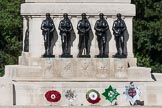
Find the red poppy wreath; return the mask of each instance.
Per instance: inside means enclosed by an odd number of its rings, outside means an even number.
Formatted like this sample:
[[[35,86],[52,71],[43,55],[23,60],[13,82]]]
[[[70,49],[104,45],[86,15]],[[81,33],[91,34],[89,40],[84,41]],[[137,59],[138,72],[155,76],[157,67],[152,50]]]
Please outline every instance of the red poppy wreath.
[[[86,93],[87,102],[88,101],[90,103],[95,104],[99,103],[100,99],[101,100],[99,92],[93,89],[89,91]]]
[[[61,95],[58,91],[54,90],[52,90],[47,92],[46,92],[45,96],[47,100],[47,101],[52,102],[57,102],[61,99]]]

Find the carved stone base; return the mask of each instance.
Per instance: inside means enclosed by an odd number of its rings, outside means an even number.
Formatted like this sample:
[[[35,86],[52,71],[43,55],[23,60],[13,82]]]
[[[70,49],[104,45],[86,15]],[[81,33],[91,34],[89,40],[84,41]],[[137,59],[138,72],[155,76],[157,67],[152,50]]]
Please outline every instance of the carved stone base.
[[[151,68],[137,67],[135,64],[136,59],[134,58],[125,59],[109,58],[80,58],[31,58],[27,61],[26,59],[25,63],[21,62],[23,65],[6,66],[6,76],[10,77],[15,80],[20,80],[39,81],[154,81],[151,77]],[[29,64],[24,64],[27,63]]]

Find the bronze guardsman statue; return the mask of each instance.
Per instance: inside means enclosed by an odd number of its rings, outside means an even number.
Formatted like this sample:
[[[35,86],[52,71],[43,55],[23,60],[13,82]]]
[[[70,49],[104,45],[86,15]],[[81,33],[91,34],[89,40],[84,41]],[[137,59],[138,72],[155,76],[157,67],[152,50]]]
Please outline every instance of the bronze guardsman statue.
[[[72,24],[69,18],[68,19],[68,14],[66,13],[63,15],[64,19],[60,21],[59,28],[61,37],[62,45],[62,53],[61,57],[72,57],[72,55],[70,55],[71,49],[71,44],[70,46],[71,40],[71,32],[73,29]]]
[[[116,43],[117,53],[112,57],[119,58],[126,58],[127,56],[127,43],[126,41],[128,40],[126,40],[128,37],[128,32],[127,34],[125,33],[127,30],[126,25],[124,21],[123,19],[122,21],[121,15],[119,12],[117,15],[117,20],[114,21],[113,26],[112,28]]]
[[[54,23],[50,16],[50,13],[46,13],[46,19],[44,20],[43,21],[41,25],[42,34],[44,38],[45,53],[44,53],[43,57],[54,57],[54,55],[52,55],[52,51],[50,50],[51,48],[51,40],[53,39],[54,35],[54,33],[53,33],[55,29]]]
[[[95,33],[97,37],[99,51],[99,55],[97,55],[97,57],[106,58],[108,57],[108,54],[106,54],[107,37],[108,37],[107,31],[109,28],[108,24],[105,18],[104,19],[104,14],[102,13],[99,14],[100,19],[96,21],[95,26],[94,28],[96,32]]]
[[[87,18],[85,13],[84,13],[80,16],[82,16],[82,18],[78,23],[77,27],[79,36],[79,43],[78,47],[79,45],[79,50],[78,57],[85,57],[89,58],[90,56],[89,40],[89,33],[91,29],[90,23],[89,22]]]

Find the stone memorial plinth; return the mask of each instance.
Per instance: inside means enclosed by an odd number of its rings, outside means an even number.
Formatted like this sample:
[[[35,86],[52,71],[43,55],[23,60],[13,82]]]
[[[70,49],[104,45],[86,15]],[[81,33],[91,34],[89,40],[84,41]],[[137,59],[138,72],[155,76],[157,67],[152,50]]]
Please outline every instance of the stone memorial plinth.
[[[144,101],[144,106],[162,106],[161,100],[162,94],[161,95],[162,85],[162,74],[151,74],[151,68],[137,66],[137,60],[134,56],[133,51],[133,42],[132,25],[133,16],[135,16],[135,5],[131,4],[131,0],[26,0],[21,6],[21,14],[23,17],[23,50],[21,55],[19,58],[19,65],[9,65],[5,67],[5,73],[4,77],[0,79],[0,97],[4,98],[0,102],[0,106],[23,106],[27,107],[29,106],[46,107],[50,106],[59,108],[64,107],[87,107],[92,107],[96,108],[109,107],[116,105],[120,108],[125,108],[130,106],[130,104],[126,99],[124,94],[125,88],[131,81],[138,85],[142,93],[139,99]],[[128,33],[129,35],[127,43],[127,52],[128,54],[126,58],[113,58],[116,52],[116,45],[112,29],[113,23],[116,19],[116,13],[122,13],[122,18],[126,24]],[[78,58],[77,56],[79,51],[78,49],[79,37],[77,27],[78,22],[81,18],[81,13],[86,13],[91,26],[90,38],[91,42],[90,51],[91,58]],[[61,37],[59,33],[59,23],[63,18],[63,13],[68,13],[70,19],[73,27],[72,38],[73,44],[72,42],[71,52],[72,58],[61,58],[62,50]],[[99,52],[98,49],[98,43],[94,28],[96,20],[99,20],[99,13],[104,13],[106,20],[108,23],[110,31],[106,47],[106,54],[110,57],[106,58],[96,58]],[[50,13],[52,19],[55,25],[56,30],[54,33],[54,39],[52,40],[52,54],[56,56],[52,58],[48,57],[44,58],[42,56],[45,51],[43,38],[41,28],[42,21],[46,18],[46,13]],[[117,91],[120,94],[114,102],[110,103],[102,94],[111,84]],[[92,89],[97,90],[100,95],[101,101],[96,104],[92,104],[87,101],[86,96],[87,92]],[[49,102],[46,98],[46,93],[51,90],[55,90],[59,91],[61,98],[59,102]],[[74,102],[69,102],[66,97],[65,94],[67,90],[75,90],[76,94],[76,98]],[[50,97],[55,99],[55,95]]]
[[[13,79],[13,80],[22,81],[28,81],[26,80],[35,81],[153,81],[153,80],[150,73],[151,69],[150,68],[138,67],[133,63],[137,60],[132,58],[127,59],[107,58],[57,58],[39,58],[35,59],[29,60],[27,64],[20,63],[20,65],[16,66],[7,66],[5,71],[6,73],[5,77],[9,77]]]

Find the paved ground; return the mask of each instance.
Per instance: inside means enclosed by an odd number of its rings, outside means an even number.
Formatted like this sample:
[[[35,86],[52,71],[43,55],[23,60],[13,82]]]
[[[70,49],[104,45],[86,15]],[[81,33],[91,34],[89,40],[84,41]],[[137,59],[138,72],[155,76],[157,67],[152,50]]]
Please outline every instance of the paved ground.
[[[93,106],[89,107],[74,107],[70,106],[68,107],[64,107],[50,106],[45,107],[43,106],[0,106],[0,108],[162,108],[162,106],[157,107],[156,105],[156,107],[152,106],[128,106],[130,107],[122,106],[112,106],[106,107],[108,106],[104,107]]]

